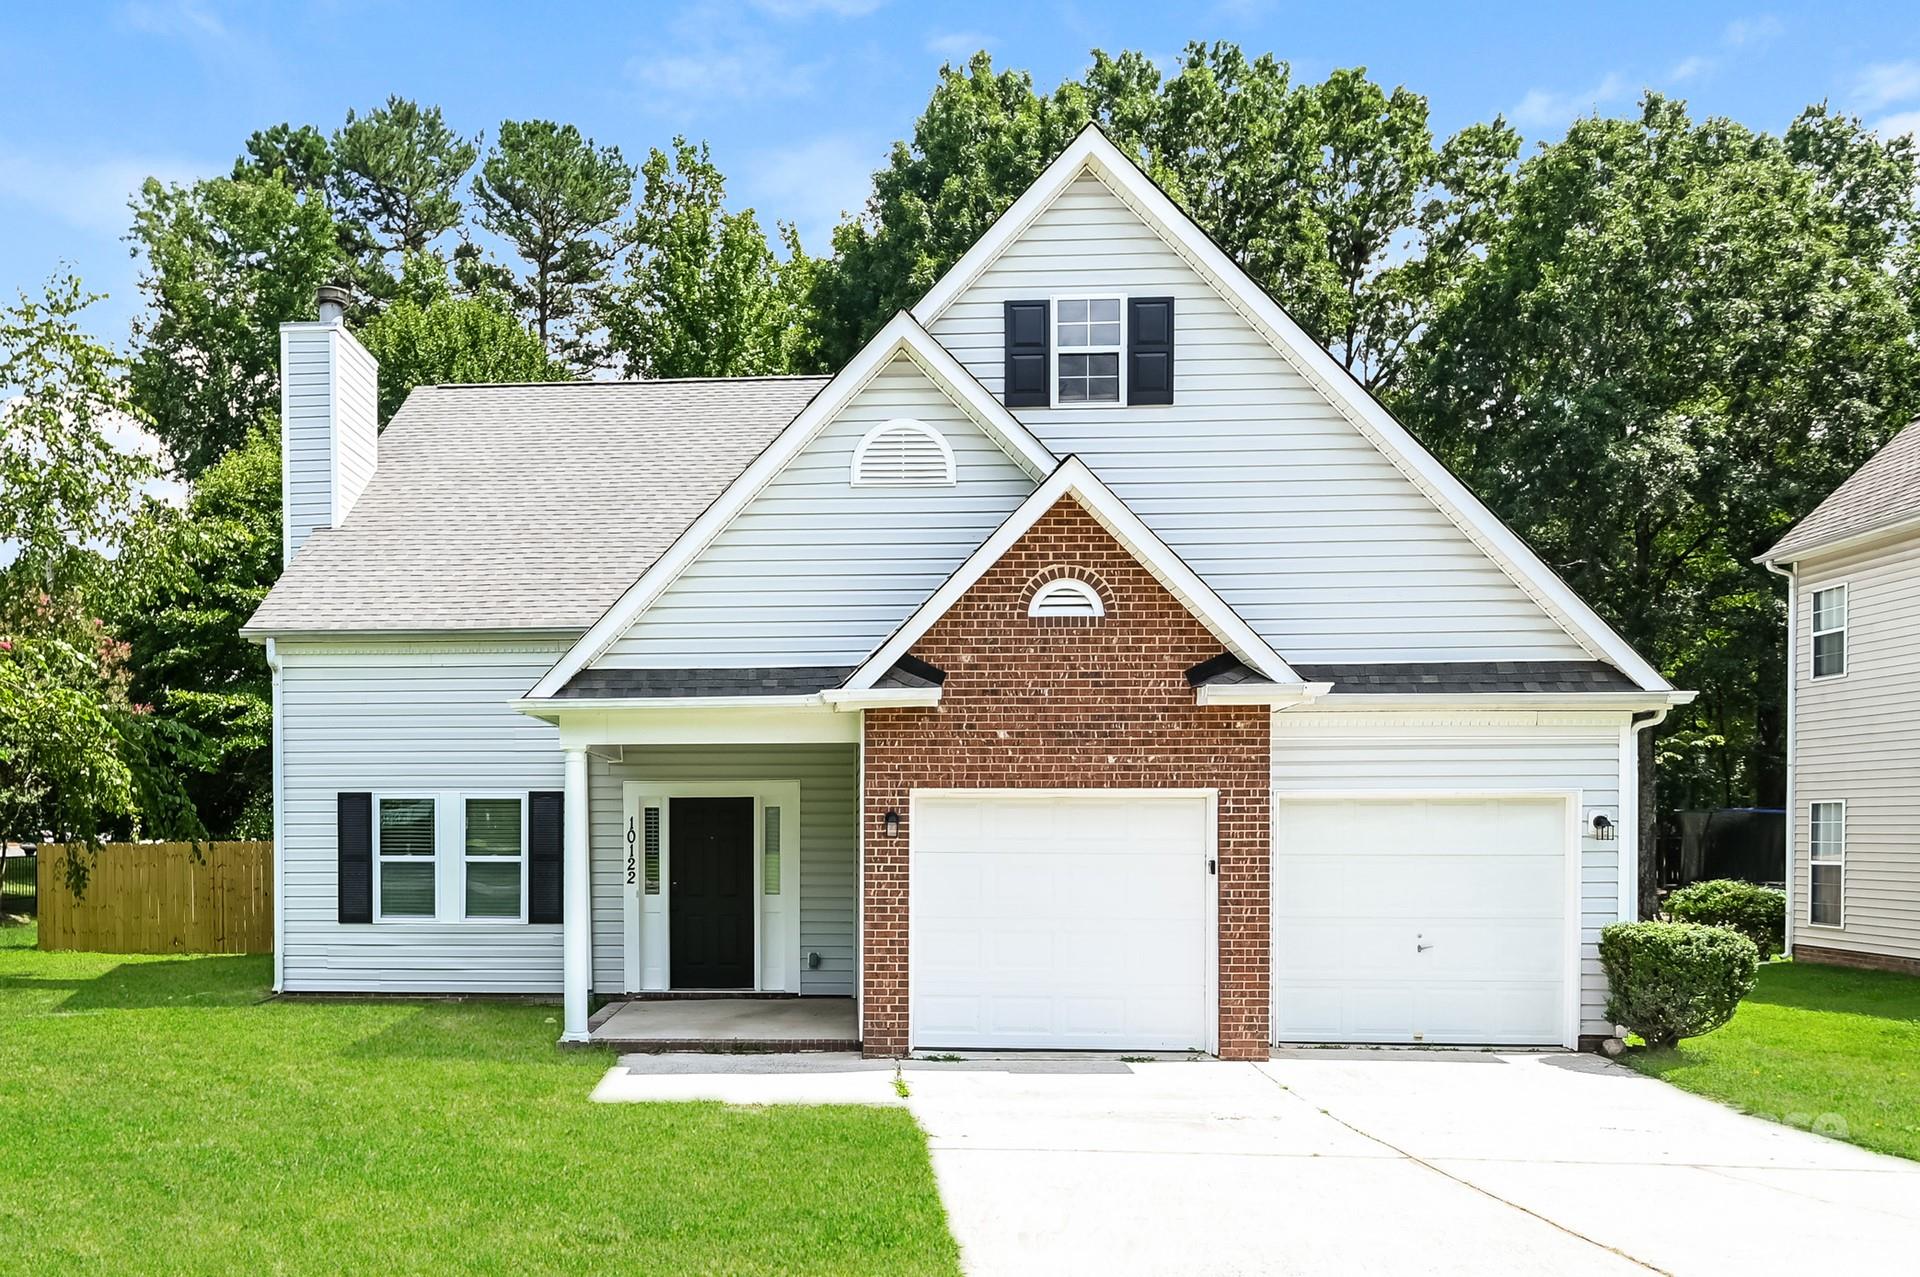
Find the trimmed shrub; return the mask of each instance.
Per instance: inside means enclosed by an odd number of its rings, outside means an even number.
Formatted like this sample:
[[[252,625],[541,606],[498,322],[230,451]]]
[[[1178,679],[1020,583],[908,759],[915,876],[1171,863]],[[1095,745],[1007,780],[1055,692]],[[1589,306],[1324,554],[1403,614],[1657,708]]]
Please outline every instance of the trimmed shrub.
[[[1748,937],[1758,948],[1762,959],[1769,959],[1783,950],[1785,934],[1785,894],[1781,891],[1738,880],[1722,879],[1695,883],[1674,891],[1666,900],[1666,912],[1679,921],[1731,928]]]
[[[1754,987],[1759,960],[1757,947],[1747,937],[1732,929],[1687,923],[1615,923],[1603,929],[1598,951],[1611,988],[1607,1016],[1640,1036],[1649,1047],[1672,1046],[1678,1039],[1706,1034],[1728,1022],[1740,1002]]]

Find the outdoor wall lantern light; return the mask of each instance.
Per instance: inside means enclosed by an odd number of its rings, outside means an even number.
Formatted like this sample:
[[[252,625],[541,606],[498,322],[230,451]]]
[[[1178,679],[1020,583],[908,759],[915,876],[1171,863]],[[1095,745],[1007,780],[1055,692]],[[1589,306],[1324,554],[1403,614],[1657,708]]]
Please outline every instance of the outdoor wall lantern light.
[[[1617,826],[1604,814],[1596,814],[1592,821],[1593,837],[1599,841],[1608,841],[1615,840],[1617,836]]]
[[[900,825],[900,817],[898,811],[890,810],[884,815],[884,833],[887,838],[892,839],[898,836]]]

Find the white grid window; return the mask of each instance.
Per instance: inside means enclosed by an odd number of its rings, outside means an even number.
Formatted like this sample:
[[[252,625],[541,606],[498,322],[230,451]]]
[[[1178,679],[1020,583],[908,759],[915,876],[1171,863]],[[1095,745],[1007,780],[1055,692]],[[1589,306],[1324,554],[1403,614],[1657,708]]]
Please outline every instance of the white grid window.
[[[1809,839],[1810,883],[1808,920],[1811,925],[1838,927],[1843,924],[1844,855],[1845,851],[1845,803],[1840,801],[1822,801],[1810,803],[1810,835]]]
[[[466,918],[520,920],[525,914],[525,831],[523,801],[517,797],[467,797],[464,803],[465,828],[463,837],[464,911]]]
[[[1814,678],[1836,677],[1846,672],[1847,653],[1848,587],[1844,584],[1814,591],[1812,597],[1812,674]]]
[[[762,839],[763,857],[763,894],[777,897],[781,892],[782,858],[781,835],[781,807],[769,804],[764,807]]]
[[[436,847],[436,803],[432,797],[383,797],[378,800],[374,847],[377,865],[377,915],[381,918],[432,918],[436,911],[435,857]]]
[[[1057,405],[1116,404],[1122,403],[1123,323],[1124,300],[1118,297],[1057,298],[1055,305],[1055,401]]]

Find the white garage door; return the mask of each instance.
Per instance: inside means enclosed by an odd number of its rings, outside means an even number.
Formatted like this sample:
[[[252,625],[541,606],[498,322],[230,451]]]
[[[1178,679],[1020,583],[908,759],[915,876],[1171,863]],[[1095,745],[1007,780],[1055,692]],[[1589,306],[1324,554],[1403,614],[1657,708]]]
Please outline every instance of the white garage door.
[[[1481,1044],[1555,1044],[1567,1037],[1566,979],[1569,815],[1558,799],[1506,798],[1483,800],[1278,800],[1275,805],[1274,842],[1272,1022],[1274,1041]]]
[[[1209,805],[1200,796],[1141,796],[1079,791],[1015,796],[916,795],[911,823],[910,930],[911,1038],[916,1048],[1207,1049],[1212,881],[1209,872]]]

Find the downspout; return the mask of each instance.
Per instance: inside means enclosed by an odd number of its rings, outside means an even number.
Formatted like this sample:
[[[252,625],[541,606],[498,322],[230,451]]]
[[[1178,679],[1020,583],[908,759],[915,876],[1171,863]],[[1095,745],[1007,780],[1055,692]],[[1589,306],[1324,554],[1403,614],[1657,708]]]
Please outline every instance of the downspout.
[[[1762,565],[1788,582],[1787,615],[1786,676],[1787,704],[1783,848],[1783,863],[1785,922],[1783,942],[1785,953],[1791,958],[1794,946],[1796,860],[1794,846],[1797,814],[1796,799],[1797,687],[1798,660],[1797,651],[1797,594],[1794,571],[1791,566],[1783,570],[1770,560]]]
[[[272,788],[273,928],[273,993],[282,992],[284,985],[285,935],[284,853],[286,844],[284,826],[283,733],[283,663],[275,640],[269,637],[265,642],[265,657],[271,673],[270,767]]]
[[[1657,856],[1657,821],[1652,831],[1640,827],[1640,790],[1643,783],[1639,762],[1640,734],[1664,723],[1671,712],[1671,706],[1664,706],[1657,709],[1633,714],[1628,735],[1629,753],[1631,758],[1632,794],[1620,796],[1623,808],[1630,799],[1635,815],[1633,823],[1634,835],[1629,873],[1623,875],[1631,884],[1631,910],[1622,902],[1621,915],[1631,920],[1640,920],[1640,905],[1641,860],[1648,854],[1647,847],[1650,835],[1655,839],[1655,852]]]

